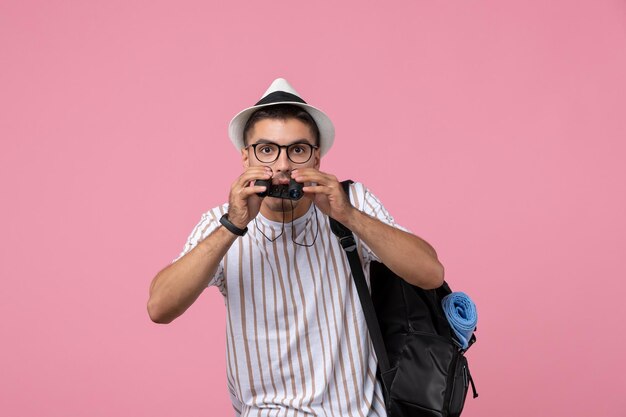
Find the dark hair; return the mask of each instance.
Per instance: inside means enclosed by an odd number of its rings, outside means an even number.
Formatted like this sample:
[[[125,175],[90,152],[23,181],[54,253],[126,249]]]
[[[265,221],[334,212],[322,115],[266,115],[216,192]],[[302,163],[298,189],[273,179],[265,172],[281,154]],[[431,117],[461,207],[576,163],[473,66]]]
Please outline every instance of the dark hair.
[[[293,118],[299,120],[310,128],[315,138],[316,145],[319,145],[320,135],[318,127],[311,115],[302,108],[298,106],[289,104],[280,104],[262,108],[254,112],[250,117],[244,126],[243,137],[244,145],[247,145],[247,134],[250,129],[252,129],[257,122],[264,119],[274,119],[285,120]]]

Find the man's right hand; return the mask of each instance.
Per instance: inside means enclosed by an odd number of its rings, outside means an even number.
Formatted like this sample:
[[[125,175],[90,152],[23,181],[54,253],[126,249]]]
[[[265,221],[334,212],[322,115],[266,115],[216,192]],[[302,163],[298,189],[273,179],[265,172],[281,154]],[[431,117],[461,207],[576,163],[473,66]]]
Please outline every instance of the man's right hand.
[[[159,272],[152,281],[148,303],[148,311],[152,320],[158,323],[168,323],[184,313],[206,287],[216,272],[219,263],[237,237],[225,228],[218,227],[207,237],[202,240],[190,251],[182,257]],[[272,175],[271,168],[263,166],[248,167],[243,174],[235,181],[231,187],[229,199],[229,220],[236,226],[243,229],[259,212],[263,199],[256,194],[265,191],[266,186],[254,186],[253,182],[258,179],[270,179]]]
[[[228,216],[229,221],[239,228],[244,229],[253,218],[257,217],[263,199],[256,194],[265,191],[267,187],[263,186],[256,186],[253,184],[255,180],[262,179],[267,180],[271,178],[273,174],[271,168],[267,166],[256,166],[247,168],[232,185],[230,190]]]

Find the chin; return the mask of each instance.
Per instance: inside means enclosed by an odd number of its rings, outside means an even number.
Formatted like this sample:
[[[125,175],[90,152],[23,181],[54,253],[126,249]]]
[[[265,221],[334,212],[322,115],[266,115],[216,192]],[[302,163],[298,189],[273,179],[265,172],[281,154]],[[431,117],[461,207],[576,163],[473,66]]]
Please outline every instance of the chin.
[[[291,211],[297,207],[300,201],[296,201],[271,197],[266,197],[265,200],[267,206],[271,211],[282,212],[287,212]]]

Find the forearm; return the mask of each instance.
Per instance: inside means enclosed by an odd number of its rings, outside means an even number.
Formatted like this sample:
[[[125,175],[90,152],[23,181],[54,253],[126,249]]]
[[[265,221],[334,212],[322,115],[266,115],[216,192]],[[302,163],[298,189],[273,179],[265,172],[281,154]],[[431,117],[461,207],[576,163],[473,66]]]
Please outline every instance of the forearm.
[[[395,273],[411,284],[427,289],[439,287],[443,283],[444,273],[444,268],[438,260],[436,252],[427,242],[416,236],[388,225],[354,208],[353,212],[345,222],[345,226],[351,229],[378,257],[381,261]]]
[[[148,303],[148,312],[152,321],[159,323],[169,323],[182,314],[191,306],[207,286],[214,275],[221,260],[237,237],[226,229],[220,226],[212,233],[187,254],[158,273],[153,280],[150,289],[150,295]]]

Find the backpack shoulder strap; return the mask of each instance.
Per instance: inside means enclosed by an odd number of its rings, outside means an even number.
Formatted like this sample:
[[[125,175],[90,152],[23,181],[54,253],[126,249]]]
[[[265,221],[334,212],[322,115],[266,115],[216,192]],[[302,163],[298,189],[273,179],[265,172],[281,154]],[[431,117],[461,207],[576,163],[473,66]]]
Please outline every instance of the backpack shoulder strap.
[[[389,361],[381,331],[368,287],[365,278],[361,262],[357,251],[356,243],[352,231],[339,222],[334,219],[330,218],[330,224],[332,232],[339,238],[341,245],[346,253],[354,281],[364,314],[370,336],[378,361],[378,363],[381,373],[385,373],[390,367]],[[341,183],[345,193],[349,197],[349,188],[352,181],[347,179]]]

